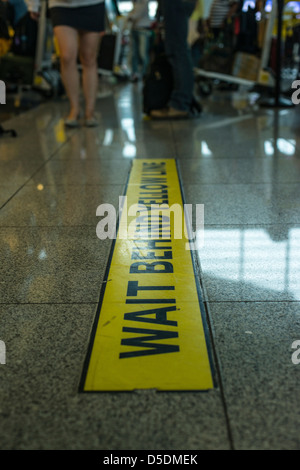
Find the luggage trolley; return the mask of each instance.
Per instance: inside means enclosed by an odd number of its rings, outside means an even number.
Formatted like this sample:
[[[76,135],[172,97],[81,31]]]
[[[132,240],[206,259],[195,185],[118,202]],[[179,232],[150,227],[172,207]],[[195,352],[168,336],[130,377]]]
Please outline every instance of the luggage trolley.
[[[47,17],[47,0],[41,1],[41,16],[39,22],[31,21],[28,10],[16,25],[13,23],[11,15],[7,15],[3,16],[9,28],[9,47],[2,53],[0,58],[1,78],[6,84],[6,88],[10,94],[10,104],[13,104],[14,111],[33,106],[40,102],[39,94],[45,97],[52,96],[60,90],[61,84],[60,75],[54,66],[54,47],[52,30],[50,21]],[[33,91],[38,93],[24,93]],[[8,9],[8,5],[4,6]]]
[[[50,21],[48,17],[48,1],[42,1],[41,4],[40,18],[38,24],[37,44],[34,64],[33,85],[34,88],[40,91],[46,96],[50,97],[59,93],[62,88],[61,79],[59,70],[55,66],[55,56],[56,58],[55,44],[53,38],[53,29]]]
[[[274,77],[269,68],[269,63],[272,41],[272,34],[276,19],[276,2],[273,0],[271,10],[268,16],[263,41],[263,46],[259,57],[253,54],[236,51],[232,67],[231,68],[231,73],[225,73],[198,67],[194,67],[195,79],[201,95],[201,87],[203,87],[203,94],[209,95],[212,90],[212,84],[214,81],[225,82],[246,88],[252,87],[255,85],[259,85],[267,87],[274,87],[275,83]],[[249,73],[252,67],[253,72]],[[264,4],[264,13],[266,13]]]
[[[127,72],[122,66],[123,40],[123,20],[119,10],[117,0],[105,0],[106,28],[105,34],[101,38],[98,57],[98,73],[105,76],[113,76],[121,80],[129,78]]]

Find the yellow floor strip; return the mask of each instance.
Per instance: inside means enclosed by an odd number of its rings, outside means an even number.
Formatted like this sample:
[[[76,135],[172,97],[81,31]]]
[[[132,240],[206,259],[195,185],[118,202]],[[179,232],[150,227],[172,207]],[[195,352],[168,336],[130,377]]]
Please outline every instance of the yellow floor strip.
[[[142,204],[149,209],[151,204],[168,204],[169,208],[174,204],[180,205],[183,213],[182,194],[175,160],[134,160],[126,195],[126,205],[122,213],[118,232],[110,262],[105,290],[101,300],[83,376],[81,388],[84,392],[109,391],[130,391],[138,389],[156,389],[160,391],[172,391],[207,390],[213,388],[213,378],[202,313],[202,305],[195,277],[191,251],[186,249],[187,238],[174,238],[175,229],[172,225],[172,212],[162,211],[153,214],[149,224],[150,211],[135,212],[136,204]],[[152,232],[147,231],[150,224]]]

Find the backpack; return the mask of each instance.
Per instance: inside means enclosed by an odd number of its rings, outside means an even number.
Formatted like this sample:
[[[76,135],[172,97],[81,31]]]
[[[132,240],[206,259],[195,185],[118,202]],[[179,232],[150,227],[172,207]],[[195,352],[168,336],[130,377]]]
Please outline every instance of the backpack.
[[[143,110],[145,114],[150,114],[153,109],[161,109],[167,106],[169,99],[170,99],[173,87],[173,83],[172,68],[165,54],[161,54],[156,57],[151,65],[150,70],[144,81],[143,92]]]

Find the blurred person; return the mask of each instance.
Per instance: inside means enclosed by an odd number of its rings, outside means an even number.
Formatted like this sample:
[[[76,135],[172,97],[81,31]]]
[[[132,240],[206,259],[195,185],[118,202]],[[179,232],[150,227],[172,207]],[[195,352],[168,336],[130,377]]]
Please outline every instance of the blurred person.
[[[161,0],[161,8],[164,21],[165,31],[165,51],[172,67],[174,85],[169,104],[167,108],[158,110],[153,110],[150,115],[154,119],[184,119],[189,117],[191,105],[193,100],[194,79],[193,64],[191,51],[187,41],[189,28],[189,19],[195,8],[197,0]]]
[[[226,21],[230,18],[233,17],[239,6],[239,0],[213,0],[210,11],[209,20],[209,26],[215,38],[217,38],[226,25]]]
[[[210,3],[206,0],[197,0],[195,8],[189,20],[189,28],[188,37],[187,41],[191,49],[193,64],[196,68],[199,64],[199,62],[203,52],[204,44],[205,39],[208,32],[207,23],[207,3]]]
[[[140,78],[140,65],[141,67],[141,73],[142,77],[145,76],[149,64],[150,46],[150,29],[152,22],[149,16],[149,0],[135,0],[133,10],[128,14],[127,21],[131,26],[131,38],[132,56],[131,58],[132,74],[131,80],[135,82]]]
[[[25,0],[1,0],[6,3],[7,3],[12,7],[13,11],[13,18],[12,25],[15,26],[18,24],[21,19],[25,17],[28,12],[27,4],[26,4]]]
[[[92,128],[98,124],[95,114],[95,108],[98,86],[98,77],[97,62],[100,38],[100,33],[104,31],[105,27],[105,5],[104,0],[49,0],[49,8],[54,32],[58,45],[60,53],[60,58],[61,76],[70,104],[70,112],[64,124],[68,127],[79,127],[80,105],[80,76],[77,65],[77,59],[79,54],[79,59],[82,66],[82,80],[83,92],[85,100],[85,125]],[[33,19],[39,20],[39,10],[41,0],[27,0],[29,10]]]
[[[6,19],[12,30],[10,33],[11,39],[10,52],[17,56],[27,56],[34,57],[36,49],[37,35],[37,27],[36,22],[31,19],[25,0],[1,0],[1,4],[4,5],[4,10]]]

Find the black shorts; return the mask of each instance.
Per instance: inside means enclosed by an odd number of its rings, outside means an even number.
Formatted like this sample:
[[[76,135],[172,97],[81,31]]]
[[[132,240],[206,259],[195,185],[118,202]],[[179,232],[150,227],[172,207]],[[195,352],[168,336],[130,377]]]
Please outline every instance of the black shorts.
[[[105,2],[98,3],[100,4],[81,7],[77,7],[73,8],[69,7],[54,7],[50,9],[50,15],[53,27],[58,26],[68,26],[78,30],[94,32],[100,32],[104,31],[105,27]]]

